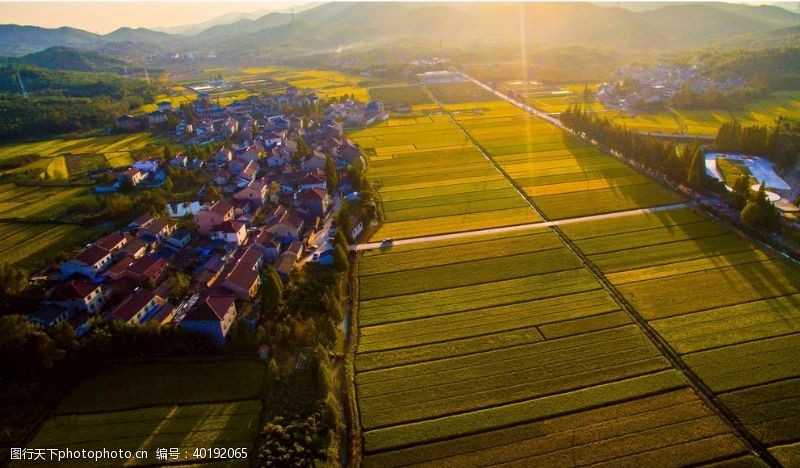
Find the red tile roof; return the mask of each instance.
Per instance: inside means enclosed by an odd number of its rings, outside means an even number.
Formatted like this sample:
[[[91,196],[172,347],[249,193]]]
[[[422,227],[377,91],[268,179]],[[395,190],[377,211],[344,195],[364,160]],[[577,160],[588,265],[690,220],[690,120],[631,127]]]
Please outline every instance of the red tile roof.
[[[327,191],[324,190],[317,187],[314,187],[309,189],[303,190],[300,194],[300,199],[307,201],[318,200],[320,201],[325,199],[327,195]]]
[[[56,300],[83,299],[100,287],[98,285],[86,282],[73,280],[59,286],[54,292],[52,298]]]
[[[96,245],[92,245],[74,257],[73,256],[73,260],[83,264],[91,266],[101,261],[106,257],[110,255],[109,251]]]
[[[123,234],[118,231],[115,231],[96,242],[95,245],[102,248],[110,251],[126,240],[126,238]]]
[[[129,266],[128,271],[137,275],[146,276],[155,274],[163,269],[167,265],[166,261],[162,258],[155,257],[150,255],[146,255],[136,260],[134,263]]]
[[[210,211],[221,216],[225,215],[233,209],[233,205],[229,201],[225,200],[216,202],[209,207],[209,211]]]
[[[245,290],[249,290],[257,280],[258,276],[258,273],[247,265],[239,263],[235,265],[227,276],[225,281]]]
[[[124,300],[110,311],[109,314],[112,318],[128,322],[152,300],[158,297],[150,291],[142,288],[136,291],[130,296]]]
[[[227,295],[220,296],[216,295],[212,295],[207,297],[195,307],[190,310],[183,319],[185,321],[209,321],[213,320],[222,321],[228,311],[235,301],[235,297]]]
[[[238,233],[246,225],[239,221],[226,221],[213,227],[213,231],[217,232],[232,233]]]

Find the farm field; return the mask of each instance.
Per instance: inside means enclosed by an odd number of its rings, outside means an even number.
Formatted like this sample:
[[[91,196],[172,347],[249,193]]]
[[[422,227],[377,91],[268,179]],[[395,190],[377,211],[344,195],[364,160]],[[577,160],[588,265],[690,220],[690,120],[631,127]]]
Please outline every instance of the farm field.
[[[463,104],[456,119],[479,144],[525,192],[542,211],[546,218],[554,220],[679,203],[683,200],[673,192],[640,175],[620,162],[581,142],[561,130],[506,103],[493,103],[486,109],[483,103]],[[478,114],[466,112],[470,105],[485,111]]]
[[[156,137],[150,133],[135,133],[129,134],[112,135],[71,139],[54,139],[38,142],[9,144],[0,146],[0,160],[26,155],[35,154],[43,158],[18,169],[11,170],[6,172],[17,172],[29,169],[38,169],[45,170],[51,178],[64,178],[84,173],[90,170],[103,167],[119,167],[130,165],[133,161],[130,155],[131,151],[142,149],[151,144],[162,146],[169,140]]]
[[[82,384],[62,402],[55,414],[47,421],[28,446],[35,448],[108,449],[147,450],[151,459],[133,464],[154,464],[155,448],[180,448],[182,462],[192,461],[194,449],[198,447],[242,447],[251,449],[257,435],[261,408],[259,398],[263,381],[263,364],[250,361],[226,361],[214,362],[188,361],[183,363],[124,365],[92,378]]]
[[[101,234],[99,229],[89,229],[75,225],[38,223],[34,224],[0,222],[0,255],[5,263],[20,264],[27,267],[38,267],[42,263],[53,259],[55,252],[81,247]]]
[[[603,288],[549,229],[539,229],[502,236],[477,236],[465,241],[447,240],[365,252],[359,266],[359,344],[356,359],[356,381],[365,447],[364,466],[391,466],[405,464],[433,464],[444,466],[474,466],[488,463],[551,464],[576,456],[585,463],[602,462],[631,467],[665,455],[687,463],[742,456],[745,450],[723,422],[711,413]]]
[[[0,218],[30,219],[41,220],[53,220],[61,218],[68,214],[82,198],[92,196],[91,192],[89,187],[28,186],[8,183],[0,185]]]
[[[369,176],[372,183],[377,185],[382,204],[385,222],[372,238],[392,237],[397,238],[413,237],[535,222],[540,220],[526,202],[469,140],[451,120],[426,118],[390,119],[387,125],[372,127],[350,133],[349,137],[365,149],[369,163]]]
[[[286,67],[247,68],[242,70],[246,75],[267,77],[271,79],[281,81],[301,89],[312,89],[316,91],[324,98],[331,98],[346,95],[353,95],[363,102],[369,101],[369,94],[366,85],[370,82],[371,78],[360,76],[348,75],[338,71],[328,70],[322,70],[294,69]]]
[[[797,442],[800,431],[800,364],[800,272],[770,257],[741,238],[687,210],[673,211],[565,226],[564,231],[632,305],[670,345],[755,437],[769,447]]]
[[[428,94],[422,86],[393,86],[391,87],[381,87],[369,88],[369,95],[371,99],[382,101],[384,105],[390,107],[404,104],[411,105],[415,105],[428,104],[433,102]]]

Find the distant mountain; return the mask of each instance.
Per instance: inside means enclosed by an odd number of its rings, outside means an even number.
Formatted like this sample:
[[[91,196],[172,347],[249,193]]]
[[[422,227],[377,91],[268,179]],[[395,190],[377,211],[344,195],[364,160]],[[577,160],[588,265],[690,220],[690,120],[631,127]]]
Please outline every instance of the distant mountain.
[[[79,47],[87,47],[99,42],[99,35],[78,29],[66,27],[51,29],[32,26],[24,26],[9,24],[0,25],[0,56],[19,56],[38,51],[54,46]]]
[[[794,27],[785,28],[763,32],[754,33],[738,36],[722,41],[718,41],[713,44],[716,47],[739,48],[776,48],[797,46],[800,42],[800,26],[792,26]]]
[[[24,64],[47,69],[92,72],[105,71],[121,71],[125,65],[124,61],[93,51],[64,47],[51,47],[47,49],[20,57],[10,58],[4,60],[10,64]]]
[[[161,43],[166,41],[175,40],[175,36],[166,33],[154,31],[146,28],[133,28],[123,27],[109,33],[102,37],[104,41],[120,42],[124,41],[135,42],[144,42]]]
[[[152,28],[155,31],[171,34],[189,35],[193,35],[215,26],[230,24],[245,19],[258,18],[271,12],[265,9],[261,9],[250,12],[231,12],[211,19],[207,21],[179,26]]]
[[[800,15],[776,6],[757,6],[716,2],[692,3],[673,3],[633,10],[614,6],[603,6],[592,3],[534,3],[332,2],[296,13],[272,12],[256,18],[243,18],[228,24],[213,25],[191,37],[146,29],[122,28],[102,36],[70,28],[50,29],[10,25],[0,26],[0,56],[18,56],[56,46],[90,49],[137,62],[159,55],[162,62],[174,52],[184,56],[184,52],[214,53],[218,60],[233,64],[240,59],[280,58],[298,54],[312,54],[346,50],[374,50],[376,46],[391,47],[398,41],[419,40],[427,44],[438,43],[441,47],[462,50],[478,47],[518,47],[521,42],[529,45],[548,46],[582,45],[655,52],[685,48],[701,48],[711,44],[753,34],[764,34],[764,40],[769,41],[769,33],[778,34],[772,40],[779,41],[788,34],[775,32],[800,25]]]

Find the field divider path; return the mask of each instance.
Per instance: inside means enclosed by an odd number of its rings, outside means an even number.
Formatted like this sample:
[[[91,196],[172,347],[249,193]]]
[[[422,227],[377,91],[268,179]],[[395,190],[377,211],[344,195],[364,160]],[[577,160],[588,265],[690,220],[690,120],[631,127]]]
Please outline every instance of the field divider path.
[[[759,458],[770,466],[782,466],[778,461],[757,438],[753,436],[727,407],[716,399],[712,390],[683,361],[678,353],[673,350],[671,346],[635,309],[622,294],[610,283],[602,272],[556,224],[549,227],[564,244],[581,262],[603,287],[614,299],[622,309],[626,311],[640,329],[656,347],[663,356],[670,361],[674,369],[679,371],[699,396],[722,421],[731,428],[732,432],[754,456]],[[545,120],[570,133],[558,119],[542,113],[525,104],[516,101],[483,83],[461,72],[462,76],[499,97],[509,103]],[[519,186],[502,170],[503,174],[515,187]],[[536,210],[534,202],[522,191],[523,195]],[[543,212],[537,209],[537,213],[541,216],[543,220],[548,221]],[[475,142],[476,146],[483,152],[482,148]],[[492,159],[488,154],[487,158]]]
[[[550,221],[529,223],[510,226],[474,230],[394,240],[391,246],[400,246],[431,242],[496,234],[502,234],[528,230],[533,230],[564,225],[573,224],[652,213],[687,208],[687,204],[681,203],[656,207],[623,211]],[[372,250],[384,247],[383,242],[365,242],[367,243],[352,244],[348,247],[351,252]]]

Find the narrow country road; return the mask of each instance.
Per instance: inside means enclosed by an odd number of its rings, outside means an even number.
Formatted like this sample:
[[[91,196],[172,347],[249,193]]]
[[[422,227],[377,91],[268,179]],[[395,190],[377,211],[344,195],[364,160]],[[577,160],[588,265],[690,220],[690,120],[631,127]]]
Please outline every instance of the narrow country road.
[[[580,217],[510,226],[469,231],[396,240],[392,242],[391,246],[411,245],[420,243],[463,238],[492,234],[498,234],[579,223],[651,213],[673,210],[688,207],[685,203],[616,212]],[[351,245],[349,251],[366,251],[381,248],[383,242],[370,242]]]

